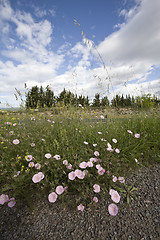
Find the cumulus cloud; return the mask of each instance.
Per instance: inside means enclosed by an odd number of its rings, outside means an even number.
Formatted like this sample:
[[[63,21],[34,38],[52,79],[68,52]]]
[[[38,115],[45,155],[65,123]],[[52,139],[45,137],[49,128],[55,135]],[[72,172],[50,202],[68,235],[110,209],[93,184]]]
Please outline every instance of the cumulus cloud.
[[[150,70],[152,66],[160,65],[160,53],[156,50],[160,48],[160,16],[159,12],[160,8],[160,1],[156,0],[152,2],[148,0],[142,0],[140,6],[136,7],[130,11],[135,12],[132,14],[123,9],[121,13],[128,19],[126,23],[122,25],[120,29],[104,39],[98,46],[98,50],[107,65],[110,60],[112,60],[117,68],[125,68],[129,65],[133,67],[134,73],[134,79],[139,78],[144,75],[144,73]]]
[[[155,93],[159,94],[160,85],[158,77],[150,78],[155,68],[160,66],[160,52],[157,50],[160,49],[160,1],[156,0],[152,1],[148,0],[136,0],[137,4],[132,9],[126,10],[125,8],[120,11],[119,15],[124,17],[124,22],[115,24],[113,33],[108,36],[94,48],[92,42],[84,38],[82,42],[78,42],[73,46],[67,41],[55,52],[52,47],[55,26],[46,18],[47,14],[55,15],[54,10],[47,11],[34,7],[34,15],[26,12],[12,9],[8,0],[0,0],[0,27],[1,31],[0,35],[3,46],[3,50],[0,52],[1,56],[0,67],[0,86],[1,98],[10,100],[11,93],[13,95],[15,87],[23,91],[25,82],[29,88],[35,85],[45,87],[49,84],[57,95],[62,91],[64,87],[73,91],[74,93],[87,95],[92,99],[97,92],[103,95],[107,94],[107,88],[111,91],[110,95],[112,98],[114,94],[124,94],[139,95],[150,89],[151,93]],[[39,21],[35,20],[33,16],[39,16]],[[94,60],[98,58],[97,64]],[[61,68],[61,71],[57,71]]]

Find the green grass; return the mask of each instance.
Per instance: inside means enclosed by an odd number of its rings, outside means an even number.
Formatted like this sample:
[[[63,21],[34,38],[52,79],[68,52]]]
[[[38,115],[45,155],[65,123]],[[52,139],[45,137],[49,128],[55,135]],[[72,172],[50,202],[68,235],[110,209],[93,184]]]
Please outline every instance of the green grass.
[[[118,190],[119,186],[118,182],[113,183],[112,176],[122,176],[126,178],[137,168],[143,166],[149,167],[154,164],[160,161],[160,117],[157,109],[143,112],[131,112],[128,114],[122,114],[113,109],[94,110],[82,109],[65,109],[61,108],[45,112],[39,112],[31,111],[20,113],[7,112],[1,115],[0,132],[0,194],[7,194],[11,197],[15,197],[17,202],[24,202],[30,204],[35,196],[41,198],[42,195],[48,197],[48,194],[54,191],[58,185],[66,186],[69,188],[63,194],[59,196],[57,201],[67,204],[74,197],[72,205],[76,206],[81,203],[87,206],[91,205],[93,196],[98,196],[100,199],[102,194],[93,192],[93,184],[99,184],[103,192],[108,192],[111,187]],[[99,152],[100,156],[98,157],[99,161],[92,167],[87,167],[88,174],[82,179],[76,179],[72,181],[68,179],[69,172],[79,169],[79,164],[84,161],[87,162],[94,157],[95,150]],[[32,155],[34,163],[41,163],[41,170],[34,168],[28,167],[28,163],[24,157],[28,155]],[[33,183],[32,176],[39,172],[43,172],[45,176],[43,180],[37,183]],[[102,122],[96,123],[84,119],[100,118],[101,115],[106,116],[107,113],[107,122],[103,123]],[[104,175],[97,174],[96,164],[100,164],[106,171]],[[112,152],[107,151],[107,143],[111,144],[113,149],[119,148],[120,153]],[[72,169],[67,169],[62,160],[66,160],[72,165]],[[49,159],[44,158],[46,153],[50,153],[53,158]],[[17,145],[12,144],[14,139],[19,139],[20,143]],[[56,161],[53,157],[56,154],[60,155],[61,159]],[[134,133],[139,133],[141,138],[135,138]],[[13,177],[19,170],[20,172],[19,177]],[[129,134],[126,130],[131,130],[134,134]],[[117,144],[112,141],[113,138],[117,139]],[[35,143],[35,147],[31,147],[31,143]],[[33,116],[36,120],[30,120]],[[11,121],[11,125],[6,123]],[[96,148],[92,144],[97,144]],[[134,160],[138,159],[138,164]],[[16,126],[12,125],[16,122]],[[85,140],[88,144],[84,144]]]

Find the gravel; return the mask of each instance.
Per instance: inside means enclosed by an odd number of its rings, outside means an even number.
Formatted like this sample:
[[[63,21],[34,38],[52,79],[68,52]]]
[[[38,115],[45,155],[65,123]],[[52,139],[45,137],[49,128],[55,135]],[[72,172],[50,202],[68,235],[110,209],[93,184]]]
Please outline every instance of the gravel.
[[[159,203],[160,197],[160,165],[156,164],[149,169],[144,167],[139,169],[126,180],[128,184],[133,184],[137,189],[137,193],[138,199],[136,200],[131,199],[130,206],[126,208],[125,204],[122,203],[124,199],[118,204],[119,211],[117,216],[110,216],[108,212],[108,205],[113,201],[107,196],[98,202],[96,206],[82,212],[74,210],[70,208],[63,208],[58,202],[50,204],[47,199],[41,200],[37,200],[35,209],[31,212],[29,210],[27,206],[16,206],[12,208],[8,208],[7,205],[0,206],[0,240],[41,240],[59,239],[68,240],[110,240],[160,240],[160,207]]]

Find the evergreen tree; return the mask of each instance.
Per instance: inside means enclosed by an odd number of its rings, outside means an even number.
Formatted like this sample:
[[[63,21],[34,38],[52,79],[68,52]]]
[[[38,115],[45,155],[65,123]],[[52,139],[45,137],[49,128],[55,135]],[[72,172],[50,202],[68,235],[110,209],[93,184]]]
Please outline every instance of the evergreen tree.
[[[93,102],[92,106],[95,107],[100,107],[100,94],[96,93],[98,94],[95,94],[95,99],[94,97]]]

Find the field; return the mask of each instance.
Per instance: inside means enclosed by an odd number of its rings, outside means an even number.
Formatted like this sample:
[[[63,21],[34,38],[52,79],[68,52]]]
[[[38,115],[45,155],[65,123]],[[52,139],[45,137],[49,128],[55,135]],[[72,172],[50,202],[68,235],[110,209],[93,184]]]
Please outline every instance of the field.
[[[65,207],[70,205],[74,208],[82,211],[91,207],[106,194],[117,204],[120,200],[120,194],[124,194],[128,203],[131,197],[135,197],[136,189],[126,185],[125,180],[134,170],[142,166],[148,167],[160,162],[160,113],[158,108],[142,111],[137,111],[129,109],[117,109],[108,107],[103,109],[81,108],[70,108],[65,107],[46,110],[31,110],[24,112],[1,111],[0,134],[0,200],[1,204],[8,204],[9,208],[21,203],[28,204],[32,209],[33,205],[33,199],[45,196],[51,204],[59,200]],[[115,208],[110,210],[110,215],[116,215],[116,204],[114,204]]]

